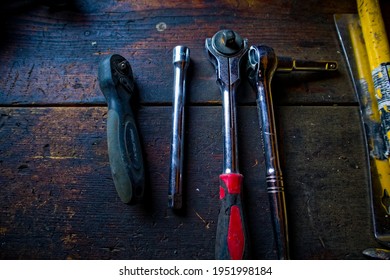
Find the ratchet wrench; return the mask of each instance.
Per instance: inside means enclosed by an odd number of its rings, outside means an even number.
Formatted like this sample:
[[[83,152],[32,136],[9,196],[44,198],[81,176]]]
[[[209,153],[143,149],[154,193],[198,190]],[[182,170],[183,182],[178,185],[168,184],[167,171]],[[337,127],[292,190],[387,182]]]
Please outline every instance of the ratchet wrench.
[[[130,102],[135,90],[134,80],[131,66],[125,58],[117,54],[113,54],[101,61],[98,71],[98,77],[100,88],[106,99],[108,106],[107,131],[108,153],[111,171],[115,187],[120,198],[125,203],[133,203],[142,198],[144,194],[144,183],[145,185],[143,159],[140,142],[135,120]]]
[[[278,256],[279,259],[289,259],[289,249],[288,232],[286,207],[282,171],[280,165],[276,129],[273,108],[271,90],[271,81],[274,73],[277,67],[278,61],[273,49],[267,46],[262,45],[260,46],[251,46],[248,53],[247,70],[249,81],[256,92],[256,98],[259,123],[261,128],[265,161],[267,190],[269,197],[271,213]]]
[[[174,80],[173,120],[173,130],[171,144],[171,159],[170,172],[168,196],[168,208],[181,209],[183,203],[182,199],[183,179],[183,162],[185,127],[185,89],[186,85],[185,81],[187,69],[190,62],[190,49],[184,46],[176,46],[173,50]]]
[[[338,66],[336,62],[332,61],[312,61],[298,60],[287,57],[277,57],[273,49],[263,44],[258,46],[251,46],[248,52],[247,73],[250,84],[256,92],[256,99],[259,123],[261,130],[265,162],[267,190],[269,196],[270,206],[278,257],[280,259],[290,259],[288,229],[288,223],[286,209],[286,203],[282,171],[280,166],[278,146],[271,89],[271,81],[275,72],[288,73],[294,71],[336,71]]]
[[[243,175],[239,173],[238,158],[236,113],[236,91],[240,81],[240,64],[247,52],[248,48],[247,39],[243,39],[240,35],[231,30],[221,30],[215,34],[212,38],[206,38],[205,45],[210,60],[215,68],[217,76],[217,82],[220,88],[222,94],[223,112],[223,150],[224,154],[223,163],[223,174],[220,175],[220,193],[221,207],[218,218],[215,253],[216,259],[244,259],[247,255],[247,233],[244,221],[242,203],[241,198]]]

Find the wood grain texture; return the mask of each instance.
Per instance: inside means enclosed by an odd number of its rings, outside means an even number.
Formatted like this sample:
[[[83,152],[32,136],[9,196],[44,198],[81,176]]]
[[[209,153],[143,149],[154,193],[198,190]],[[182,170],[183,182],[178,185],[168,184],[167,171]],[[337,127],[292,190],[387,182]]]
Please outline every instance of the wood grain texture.
[[[303,1],[301,5],[292,1],[222,1],[210,2],[196,1],[178,5],[170,1],[151,1],[132,3],[128,1],[79,1],[78,10],[64,11],[55,11],[42,7],[9,18],[6,22],[6,34],[3,34],[2,55],[0,59],[0,90],[2,104],[104,104],[105,100],[99,89],[96,77],[98,64],[107,54],[118,53],[127,58],[133,66],[135,76],[140,92],[140,98],[143,103],[170,103],[172,99],[173,68],[172,63],[172,50],[176,45],[185,44],[191,49],[191,59],[189,91],[189,101],[195,103],[215,103],[221,100],[219,92],[216,86],[214,70],[207,58],[204,47],[205,39],[213,36],[220,28],[232,28],[244,37],[248,38],[250,44],[267,44],[273,47],[277,54],[292,56],[298,58],[343,61],[333,22],[333,13],[347,13],[355,12],[354,0],[341,4],[336,1],[328,1],[324,4],[320,4],[316,1]],[[278,84],[285,84],[281,98],[284,103],[337,103],[356,102],[350,85],[345,82],[348,78],[344,65],[341,63],[339,74],[328,77],[311,76],[291,82],[290,78],[280,78]],[[240,103],[254,102],[254,95],[244,81],[245,93],[239,96]]]
[[[186,158],[186,210],[179,215],[167,210],[170,111],[163,107],[144,107],[139,112],[140,131],[143,141],[149,185],[149,194],[143,204],[132,206],[121,203],[114,189],[109,168],[106,144],[106,108],[1,108],[1,140],[0,213],[1,217],[0,258],[5,259],[213,259],[216,224],[219,209],[218,178],[222,168],[221,121],[221,107],[194,107],[189,110],[188,143]],[[292,245],[292,257],[298,259],[362,259],[361,250],[374,244],[370,232],[370,220],[367,179],[364,175],[365,165],[364,152],[359,140],[362,136],[358,127],[347,127],[346,119],[358,119],[357,108],[343,107],[289,107],[281,107],[278,114],[283,145],[284,170]],[[258,132],[255,107],[239,107],[240,168],[244,176],[244,198],[253,259],[273,259],[275,256],[267,193],[265,187],[264,160],[261,153],[260,136]],[[325,123],[332,133],[324,130]]]
[[[356,1],[295,1],[291,0],[263,1],[107,1],[75,0],[72,8],[57,10],[42,6],[5,13],[1,11],[0,58],[0,259],[213,259],[219,203],[219,175],[222,171],[221,95],[215,81],[215,72],[205,53],[204,42],[221,28],[232,28],[254,44],[264,43],[274,48],[277,54],[296,58],[339,61],[339,71],[331,74],[311,73],[276,74],[272,84],[285,182],[288,213],[291,237],[291,256],[295,259],[363,259],[362,249],[378,246],[373,237],[369,203],[367,165],[357,103],[338,41],[333,21],[333,13],[356,13]],[[97,80],[97,67],[102,58],[113,53],[121,54],[131,62],[137,86],[140,105],[137,116],[145,158],[148,189],[144,203],[132,206],[121,203],[113,184],[108,161],[106,134],[107,108]],[[238,94],[239,152],[240,170],[244,176],[244,206],[247,219],[253,259],[276,259],[266,190],[260,131],[258,127],[254,93],[244,77]],[[191,65],[188,72],[187,93],[189,104],[186,130],[185,179],[185,209],[179,214],[167,209],[173,82],[172,49],[181,43],[191,48]],[[384,13],[390,12],[390,2],[381,1]],[[387,27],[390,20],[384,17]]]

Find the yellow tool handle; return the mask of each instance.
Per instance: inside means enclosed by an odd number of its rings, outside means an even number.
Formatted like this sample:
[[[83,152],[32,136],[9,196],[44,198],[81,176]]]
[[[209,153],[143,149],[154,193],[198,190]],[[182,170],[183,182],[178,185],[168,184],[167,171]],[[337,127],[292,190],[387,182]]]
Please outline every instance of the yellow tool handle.
[[[348,24],[348,28],[353,50],[356,67],[357,72],[359,81],[355,82],[358,82],[361,89],[359,98],[362,103],[363,101],[364,108],[367,108],[369,110],[365,110],[366,115],[369,115],[370,119],[376,123],[380,123],[380,119],[378,107],[374,90],[374,86],[371,74],[369,61],[364,40],[361,35],[361,29],[359,21],[355,21],[351,20]]]
[[[384,156],[389,159],[390,153],[390,79],[389,75],[390,69],[390,50],[386,32],[378,0],[357,0],[358,10],[364,39],[374,86],[375,96],[378,104],[378,108],[385,146],[386,146]]]
[[[377,101],[375,96],[373,79],[372,79],[365,43],[361,35],[361,29],[358,21],[350,21],[348,27],[356,64],[356,68],[359,80],[357,81],[359,90],[358,95],[360,100],[365,126],[370,153],[371,171],[378,180],[382,199],[381,204],[388,213],[390,213],[389,205],[383,200],[386,199],[386,194],[390,194],[390,166],[387,159],[383,158],[385,146],[383,142],[383,135],[379,128],[381,121],[378,108]]]
[[[376,156],[370,159],[371,163],[372,172],[377,172],[377,178],[381,187],[380,192],[381,204],[389,215],[390,211],[389,199],[390,191],[390,167],[389,163],[390,143],[390,81],[389,77],[390,63],[390,50],[387,35],[382,17],[378,0],[357,0],[360,22],[364,40],[359,35],[359,27],[356,22],[352,22],[349,26],[352,44],[355,54],[357,70],[361,85],[359,86],[366,87],[368,96],[366,97],[372,101],[364,106],[370,106],[371,110],[366,111],[366,115],[369,111],[373,127],[380,122],[382,132],[375,129],[369,133],[368,144],[372,146],[371,152],[376,155],[378,151],[382,150],[382,146],[378,140],[378,132],[383,138],[385,151],[379,153],[388,158],[386,160]]]
[[[390,50],[386,31],[381,12],[379,2],[378,0],[357,0],[358,10],[362,28],[363,35],[364,37],[368,55],[369,62],[371,67],[371,71],[372,71],[383,63],[386,63],[390,61]]]

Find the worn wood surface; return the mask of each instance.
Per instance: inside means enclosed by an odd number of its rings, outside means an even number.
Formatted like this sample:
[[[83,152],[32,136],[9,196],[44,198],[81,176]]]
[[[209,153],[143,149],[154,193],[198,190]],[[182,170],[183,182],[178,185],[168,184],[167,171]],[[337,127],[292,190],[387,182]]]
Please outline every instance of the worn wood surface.
[[[207,2],[199,1],[178,4],[174,1],[137,1],[136,5],[129,1],[98,1],[79,1],[79,10],[52,12],[47,8],[40,8],[10,19],[6,22],[7,34],[2,50],[0,74],[5,80],[1,89],[3,104],[85,104],[104,104],[105,100],[98,87],[96,75],[98,64],[102,57],[111,53],[120,53],[128,59],[134,68],[134,74],[141,92],[140,99],[147,103],[171,103],[173,75],[171,61],[173,47],[180,44],[187,45],[191,50],[192,63],[189,101],[207,103],[220,101],[220,93],[215,84],[215,73],[205,54],[205,38],[212,37],[220,28],[232,28],[248,39],[250,44],[267,44],[273,47],[277,54],[293,56],[304,59],[329,59],[343,61],[340,51],[333,21],[333,12],[347,13],[356,11],[354,1],[317,3],[319,1],[303,1],[297,4],[293,1],[215,1]],[[280,96],[286,101],[320,103],[354,102],[354,98],[347,80],[347,75],[344,64],[340,65],[341,70],[338,74],[325,78],[318,75],[302,77],[298,79],[277,78],[290,85],[282,90],[287,93]],[[238,96],[241,102],[253,102],[253,96],[249,93]]]
[[[213,259],[216,225],[219,208],[218,179],[222,166],[221,100],[219,90],[215,83],[215,73],[205,54],[204,41],[221,28],[232,28],[248,39],[250,44],[264,43],[273,47],[278,54],[307,59],[330,59],[339,61],[339,71],[331,75],[300,73],[274,76],[273,87],[284,172],[291,239],[291,254],[293,259],[363,259],[362,250],[377,245],[372,234],[366,159],[357,103],[338,41],[333,21],[333,13],[356,13],[355,1],[194,1],[190,2],[160,1],[79,1],[71,9],[55,10],[41,6],[11,13],[1,21],[0,70],[0,259]],[[148,183],[148,194],[144,203],[131,206],[121,203],[114,188],[108,162],[106,134],[107,107],[97,84],[97,68],[100,60],[110,53],[118,53],[126,57],[132,65],[139,92],[139,110],[137,115],[144,149]],[[264,164],[253,93],[244,78],[239,97],[239,145],[240,169],[244,176],[244,199],[253,259],[272,259],[276,258],[265,183]],[[167,197],[171,126],[173,69],[171,63],[171,49],[180,43],[191,48],[188,90],[189,103],[187,134],[185,210],[180,214],[167,210]],[[389,11],[389,4],[383,3],[384,10]]]
[[[193,107],[189,112],[191,120],[188,129],[187,177],[186,212],[178,216],[166,209],[166,196],[168,182],[169,146],[170,112],[164,107],[145,107],[139,111],[140,129],[144,144],[149,182],[149,196],[144,205],[129,206],[120,202],[113,185],[108,163],[105,134],[106,108],[2,108],[1,151],[3,156],[1,182],[2,249],[0,255],[4,258],[160,258],[177,258],[194,259],[213,258],[218,200],[218,177],[222,156],[220,127],[221,111],[219,107]],[[280,107],[284,152],[288,207],[292,237],[292,250],[294,258],[360,258],[360,251],[372,243],[366,181],[364,152],[359,128],[346,129],[345,117],[358,119],[358,110],[352,107],[288,107]],[[256,108],[251,107],[239,107],[241,169],[244,175],[245,204],[254,258],[275,258],[263,167],[264,163],[260,147],[260,135],[256,131]],[[323,129],[323,119],[331,124],[327,127],[332,133]],[[322,115],[322,119],[313,117],[314,113]]]

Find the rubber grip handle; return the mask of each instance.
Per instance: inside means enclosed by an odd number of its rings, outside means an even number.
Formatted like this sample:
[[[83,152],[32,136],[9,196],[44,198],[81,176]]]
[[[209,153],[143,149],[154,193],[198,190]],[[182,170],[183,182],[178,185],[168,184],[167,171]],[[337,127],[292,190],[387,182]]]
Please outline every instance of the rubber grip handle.
[[[237,173],[220,174],[220,191],[221,209],[218,217],[218,221],[216,237],[216,244],[215,253],[216,259],[233,260],[237,260],[244,259],[247,254],[247,234],[243,214],[243,210],[241,196],[241,191],[243,176]]]
[[[137,199],[141,199],[143,195],[143,178],[144,174],[141,149],[137,129],[135,125],[135,121],[132,115],[128,113],[121,117],[117,110],[109,109],[107,121],[107,137],[109,161],[115,187],[121,200],[125,203],[131,203]]]
[[[99,67],[99,72],[98,77],[101,90],[106,98],[108,106],[107,129],[107,133],[108,153],[111,171],[115,187],[120,198],[125,203],[132,203],[143,198],[145,181],[144,176],[144,168],[142,151],[136,123],[130,102],[134,88],[131,68],[128,63],[128,75],[121,75],[124,73],[119,73],[113,68],[117,65],[118,61],[123,61],[127,62],[123,57],[114,54],[102,61]]]

